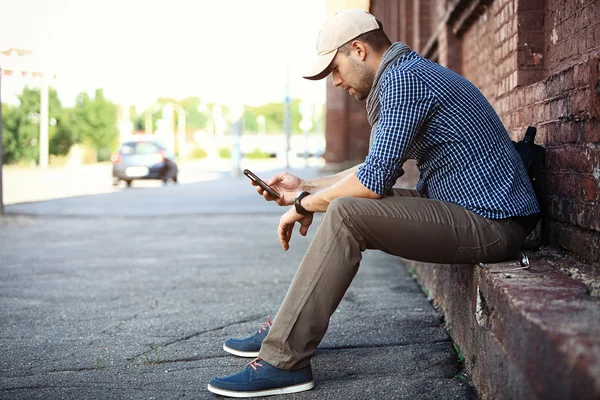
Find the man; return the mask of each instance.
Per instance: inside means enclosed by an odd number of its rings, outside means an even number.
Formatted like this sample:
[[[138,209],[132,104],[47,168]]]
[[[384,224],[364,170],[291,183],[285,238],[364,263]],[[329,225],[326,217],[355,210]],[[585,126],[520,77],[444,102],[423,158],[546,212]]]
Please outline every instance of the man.
[[[499,118],[482,94],[463,77],[413,52],[403,43],[391,43],[374,17],[365,11],[349,10],[332,16],[319,33],[317,45],[318,56],[307,79],[321,79],[332,73],[334,85],[341,87],[359,100],[366,100],[368,118],[372,128],[372,143],[364,163],[334,176],[304,181],[287,173],[278,174],[268,182],[282,195],[277,201],[279,205],[294,205],[281,217],[278,233],[281,246],[287,251],[295,223],[300,223],[300,233],[305,236],[316,212],[326,212],[273,323],[268,322],[253,336],[243,339],[229,339],[224,346],[225,350],[237,355],[258,357],[242,371],[229,377],[212,379],[208,387],[211,392],[233,397],[250,397],[303,391],[314,387],[310,360],[327,329],[329,320],[356,274],[364,249],[376,249],[409,259],[444,264],[502,261],[514,254],[537,221],[539,208],[524,166]],[[416,159],[420,174],[417,190],[392,190],[406,159]],[[275,200],[259,187],[257,191],[268,200]]]

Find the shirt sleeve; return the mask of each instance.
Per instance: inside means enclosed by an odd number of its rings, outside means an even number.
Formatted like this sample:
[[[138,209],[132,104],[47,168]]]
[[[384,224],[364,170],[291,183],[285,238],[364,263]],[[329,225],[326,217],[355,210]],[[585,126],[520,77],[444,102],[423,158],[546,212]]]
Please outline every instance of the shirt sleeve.
[[[380,105],[381,109],[373,143],[365,160],[357,172],[357,177],[362,184],[373,192],[383,196],[391,189],[402,172],[402,166],[409,148],[421,129],[424,123],[434,108],[435,98],[426,85],[418,78],[406,71],[390,71],[384,79],[380,91]]]

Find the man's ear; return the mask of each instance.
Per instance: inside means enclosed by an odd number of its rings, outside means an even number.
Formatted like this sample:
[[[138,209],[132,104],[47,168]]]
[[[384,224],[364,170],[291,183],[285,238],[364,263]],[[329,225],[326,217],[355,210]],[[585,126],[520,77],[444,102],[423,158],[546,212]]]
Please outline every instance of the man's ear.
[[[358,40],[353,40],[350,45],[350,50],[353,54],[354,52],[355,57],[362,61],[366,59],[368,47],[364,43]]]

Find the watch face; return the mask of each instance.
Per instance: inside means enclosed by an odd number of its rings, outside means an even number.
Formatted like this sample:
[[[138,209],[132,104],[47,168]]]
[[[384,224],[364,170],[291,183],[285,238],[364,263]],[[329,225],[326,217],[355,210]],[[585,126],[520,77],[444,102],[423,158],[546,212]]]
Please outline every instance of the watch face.
[[[301,214],[302,215],[307,215],[311,213],[311,212],[306,210],[301,204],[301,200],[305,197],[309,195],[310,193],[305,191],[301,191],[303,192],[298,193],[294,200],[294,205],[297,213]]]

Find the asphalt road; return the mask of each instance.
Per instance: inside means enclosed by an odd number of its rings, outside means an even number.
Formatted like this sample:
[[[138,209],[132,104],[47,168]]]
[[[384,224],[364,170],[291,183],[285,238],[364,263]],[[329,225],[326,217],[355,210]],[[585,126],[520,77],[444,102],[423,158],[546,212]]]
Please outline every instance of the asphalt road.
[[[237,372],[247,361],[224,353],[220,346],[227,337],[251,335],[269,314],[274,316],[317,225],[316,220],[307,238],[293,236],[290,250],[284,253],[277,242],[276,227],[282,209],[256,196],[245,177],[233,178],[224,174],[220,179],[162,187],[135,188],[109,193],[8,205],[0,223],[0,394],[0,399],[177,399],[214,398],[205,388],[210,378]],[[358,275],[331,320],[330,327],[312,362],[317,385],[312,391],[286,396],[291,399],[470,399],[475,397],[447,334],[442,316],[433,308],[399,259],[377,252],[366,252]],[[299,175],[318,174],[316,169],[298,171]]]

